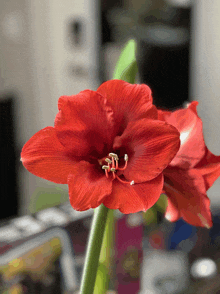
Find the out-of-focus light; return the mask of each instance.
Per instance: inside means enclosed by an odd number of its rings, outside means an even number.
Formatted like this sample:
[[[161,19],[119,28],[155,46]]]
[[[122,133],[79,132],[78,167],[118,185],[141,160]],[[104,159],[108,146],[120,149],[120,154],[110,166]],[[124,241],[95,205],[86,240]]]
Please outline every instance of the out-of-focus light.
[[[133,227],[135,227],[141,225],[143,221],[142,214],[140,213],[132,213],[134,214],[129,214],[128,219],[127,217],[127,222],[128,226]]]
[[[215,262],[212,259],[208,258],[202,258],[197,260],[192,264],[191,271],[191,275],[196,278],[207,278],[213,276],[217,274],[217,266]]]

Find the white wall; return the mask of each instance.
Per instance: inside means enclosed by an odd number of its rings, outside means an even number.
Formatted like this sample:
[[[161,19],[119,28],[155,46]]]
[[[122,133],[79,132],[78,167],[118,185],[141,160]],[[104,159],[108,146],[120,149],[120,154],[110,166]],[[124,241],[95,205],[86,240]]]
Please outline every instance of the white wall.
[[[46,0],[42,1],[36,0],[9,0],[0,2],[0,94],[10,92],[16,93],[16,137],[19,150],[26,141],[39,130],[47,126],[53,126],[54,120],[57,113],[57,101],[60,96],[76,94],[85,89],[96,89],[99,85],[99,65],[100,35],[99,28],[99,5],[98,0]],[[20,203],[20,214],[28,213],[29,203],[37,188],[42,187],[42,191],[48,186],[59,186],[38,178],[25,170],[20,163],[19,172],[19,183],[21,196]],[[70,27],[75,20],[82,21],[82,46],[76,46],[71,42]]]
[[[99,17],[97,1],[89,0],[78,1],[76,0],[50,0],[44,1],[32,0],[27,2],[30,13],[30,19],[31,31],[33,32],[31,41],[33,52],[32,50],[35,70],[35,94],[39,103],[39,112],[37,116],[40,120],[42,129],[46,125],[51,125],[57,112],[57,100],[62,95],[67,95],[76,94],[80,91],[86,88],[95,89],[99,86],[98,77],[98,55],[100,40],[99,41],[98,25]],[[72,22],[78,20],[82,23],[82,37],[83,35],[82,45],[78,47],[73,45],[70,39],[69,30]]]
[[[210,151],[216,155],[220,155],[220,16],[220,0],[194,0],[193,16],[192,35],[191,78],[191,99],[199,101],[198,111],[203,121],[205,141]],[[220,179],[218,179],[208,193],[212,202],[212,206],[216,206],[220,207]]]

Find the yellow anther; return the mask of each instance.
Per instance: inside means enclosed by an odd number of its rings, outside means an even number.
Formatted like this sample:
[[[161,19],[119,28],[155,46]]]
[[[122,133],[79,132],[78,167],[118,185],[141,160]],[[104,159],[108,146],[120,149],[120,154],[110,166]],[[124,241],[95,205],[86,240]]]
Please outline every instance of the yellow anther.
[[[128,155],[126,153],[124,156],[124,161],[128,161]]]
[[[110,170],[111,172],[115,172],[117,170],[115,168],[111,168]]]
[[[110,164],[113,162],[108,158],[106,158],[105,161]]]
[[[109,170],[109,166],[105,165],[103,165],[102,168],[103,169],[107,170],[108,168]]]
[[[115,160],[119,160],[118,155],[114,153],[109,153],[109,156],[114,158]]]

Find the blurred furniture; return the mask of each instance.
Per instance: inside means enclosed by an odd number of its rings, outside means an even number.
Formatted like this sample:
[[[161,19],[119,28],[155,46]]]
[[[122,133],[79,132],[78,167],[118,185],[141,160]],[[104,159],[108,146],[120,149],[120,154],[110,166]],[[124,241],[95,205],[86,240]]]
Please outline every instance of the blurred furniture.
[[[1,219],[17,215],[18,211],[18,192],[17,188],[16,163],[16,147],[14,133],[15,135],[14,114],[14,98],[10,96],[6,97],[0,97],[0,204],[0,219]]]

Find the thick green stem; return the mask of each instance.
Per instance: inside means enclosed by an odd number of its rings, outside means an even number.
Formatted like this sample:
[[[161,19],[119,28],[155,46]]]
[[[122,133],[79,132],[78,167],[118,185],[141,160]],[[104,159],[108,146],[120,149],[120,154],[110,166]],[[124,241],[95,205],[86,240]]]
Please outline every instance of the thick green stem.
[[[89,241],[87,249],[86,258],[82,279],[80,291],[80,294],[93,294],[94,287],[99,263],[99,258],[103,239],[107,217],[109,209],[107,208],[102,204],[96,209],[95,208],[91,230],[89,238]]]
[[[115,219],[114,214],[115,210],[111,209],[109,209],[108,215],[106,223],[105,231],[100,254],[99,261],[99,265],[96,278],[95,286],[93,294],[101,294],[106,293],[109,288],[110,278],[112,274],[113,258],[115,234]]]

